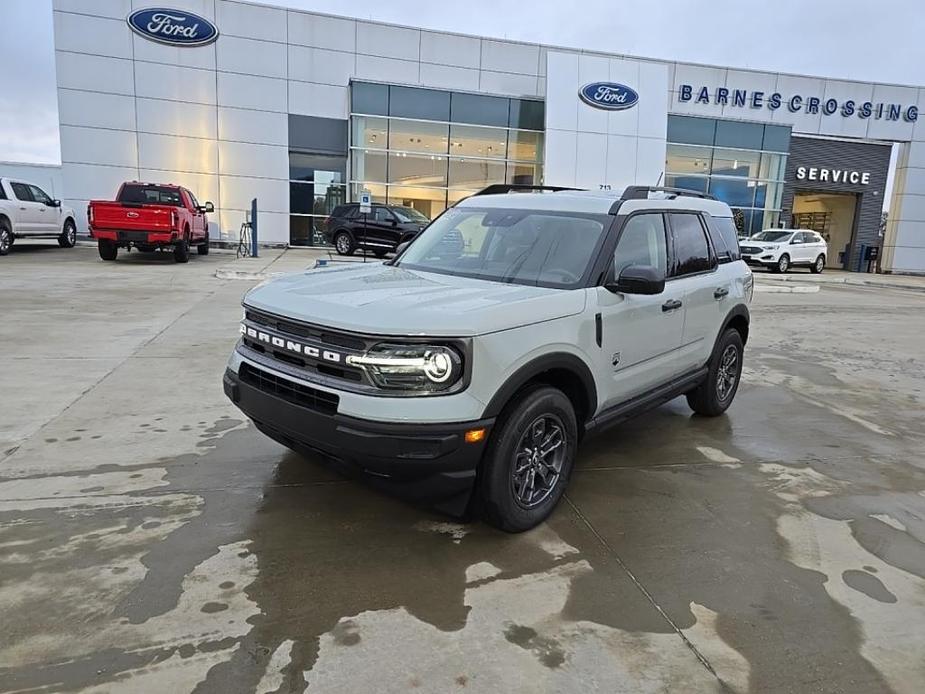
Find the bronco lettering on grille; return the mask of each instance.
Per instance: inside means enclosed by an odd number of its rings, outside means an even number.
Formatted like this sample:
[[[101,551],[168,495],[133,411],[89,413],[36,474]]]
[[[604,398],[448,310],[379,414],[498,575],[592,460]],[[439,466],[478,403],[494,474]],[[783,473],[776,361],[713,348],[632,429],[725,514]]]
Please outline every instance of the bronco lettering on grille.
[[[276,336],[242,324],[240,330],[241,334],[252,340],[308,357],[336,363],[343,363],[343,358],[341,354],[327,349],[323,350],[316,347]]]

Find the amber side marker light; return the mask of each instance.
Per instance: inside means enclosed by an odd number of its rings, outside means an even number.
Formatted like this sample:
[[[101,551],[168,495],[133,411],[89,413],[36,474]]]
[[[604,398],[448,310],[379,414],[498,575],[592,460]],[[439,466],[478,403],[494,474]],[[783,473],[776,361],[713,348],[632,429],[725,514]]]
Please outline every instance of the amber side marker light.
[[[482,441],[485,437],[486,431],[484,428],[467,431],[465,434],[465,443],[476,443]]]

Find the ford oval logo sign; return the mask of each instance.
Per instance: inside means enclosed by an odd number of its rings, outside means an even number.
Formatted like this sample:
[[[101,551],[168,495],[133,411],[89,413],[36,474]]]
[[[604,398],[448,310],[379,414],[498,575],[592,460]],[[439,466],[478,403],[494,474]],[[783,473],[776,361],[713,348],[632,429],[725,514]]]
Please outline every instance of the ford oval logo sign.
[[[613,111],[629,109],[637,104],[639,100],[639,95],[635,90],[622,84],[607,82],[595,82],[583,86],[579,91],[579,95],[582,101],[593,107]]]
[[[202,46],[214,42],[219,34],[217,27],[206,19],[190,12],[161,8],[150,8],[136,11],[128,16],[127,21],[133,31],[150,40],[174,46]]]

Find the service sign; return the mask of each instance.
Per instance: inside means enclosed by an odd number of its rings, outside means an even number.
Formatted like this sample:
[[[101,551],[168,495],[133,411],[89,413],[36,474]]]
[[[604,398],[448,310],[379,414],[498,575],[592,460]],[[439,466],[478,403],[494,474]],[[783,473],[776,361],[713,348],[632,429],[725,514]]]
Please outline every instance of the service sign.
[[[584,85],[579,91],[579,96],[581,100],[590,106],[601,109],[614,111],[630,109],[639,102],[639,94],[633,89],[623,84],[608,82],[596,82]]]
[[[127,22],[133,31],[150,40],[170,45],[191,47],[207,45],[215,41],[219,35],[218,28],[208,20],[190,12],[161,8],[149,8],[136,11],[128,16]]]

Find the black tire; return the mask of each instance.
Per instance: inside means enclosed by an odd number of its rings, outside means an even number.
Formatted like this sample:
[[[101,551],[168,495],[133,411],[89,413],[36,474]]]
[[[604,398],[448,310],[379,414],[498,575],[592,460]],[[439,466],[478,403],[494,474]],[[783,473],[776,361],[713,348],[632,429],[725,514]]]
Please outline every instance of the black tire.
[[[189,260],[190,250],[188,237],[184,235],[184,238],[177,242],[174,246],[173,252],[174,258],[177,263],[187,263]]]
[[[98,250],[100,258],[105,261],[112,261],[116,260],[118,253],[118,247],[110,241],[100,239],[102,240],[98,240]]]
[[[819,274],[823,272],[825,265],[825,258],[824,254],[820,254],[813,263],[810,267],[811,273],[815,274]]]
[[[12,247],[14,240],[10,224],[5,220],[0,220],[0,256],[4,256],[8,254],[11,247]]]
[[[776,273],[786,273],[789,269],[791,265],[789,254],[783,253],[778,261],[773,267],[773,271]]]
[[[576,416],[571,402],[560,390],[547,386],[537,386],[519,393],[498,419],[482,463],[479,484],[482,517],[488,524],[507,532],[521,532],[534,527],[546,519],[557,505],[567,485],[574,463],[578,442]],[[546,440],[547,456],[537,456],[539,446]],[[537,425],[541,420],[542,430],[537,438]],[[523,469],[518,482],[516,472]],[[558,446],[548,447],[561,440]]]
[[[699,386],[686,394],[688,405],[698,414],[706,416],[717,416],[723,413],[731,404],[735,396],[741,377],[744,347],[740,333],[736,330],[730,328],[725,331],[717,344],[711,359],[707,379]]]
[[[210,250],[209,243],[210,242],[208,232],[203,243],[197,246],[197,251],[198,255],[208,255]]]
[[[76,244],[76,226],[72,219],[66,219],[62,232],[58,239],[59,246],[63,248],[73,248]]]
[[[356,249],[356,246],[351,236],[348,232],[341,230],[334,235],[333,242],[335,249],[338,254],[348,256],[353,255]]]

